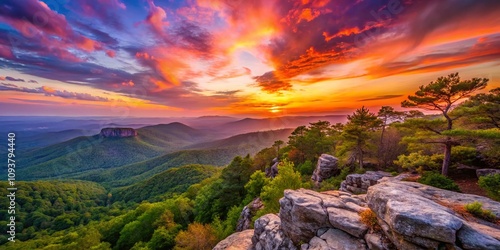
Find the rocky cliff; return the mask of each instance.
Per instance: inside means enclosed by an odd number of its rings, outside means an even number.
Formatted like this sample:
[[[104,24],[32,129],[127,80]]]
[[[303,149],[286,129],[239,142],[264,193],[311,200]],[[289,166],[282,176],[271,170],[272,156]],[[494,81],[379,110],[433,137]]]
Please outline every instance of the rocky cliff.
[[[351,249],[493,249],[500,249],[500,225],[471,216],[463,208],[466,204],[476,201],[483,203],[483,209],[487,209],[500,218],[500,203],[484,197],[448,191],[413,182],[400,181],[402,178],[387,177],[382,173],[371,173],[366,178],[355,175],[352,184],[357,182],[356,178],[362,179],[363,187],[367,186],[367,193],[356,195],[342,191],[330,191],[319,193],[308,189],[286,190],[280,202],[280,211],[278,215],[270,214],[263,216],[255,222],[253,235],[250,230],[235,235],[221,242],[216,249],[236,249],[231,247],[231,242],[246,242],[237,249],[298,249],[304,250]],[[372,216],[372,224],[366,224],[366,213]],[[376,183],[372,182],[379,177],[383,177]]]
[[[135,129],[131,128],[103,128],[100,133],[100,136],[108,138],[110,137],[115,138],[132,137],[137,136],[137,132]]]

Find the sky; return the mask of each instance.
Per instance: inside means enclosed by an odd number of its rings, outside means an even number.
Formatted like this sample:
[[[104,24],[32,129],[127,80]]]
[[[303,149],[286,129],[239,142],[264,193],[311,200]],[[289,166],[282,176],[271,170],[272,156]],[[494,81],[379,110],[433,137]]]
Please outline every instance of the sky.
[[[384,104],[401,109],[400,103],[417,90],[418,86],[427,84],[441,76],[456,72],[465,80],[476,77],[491,79],[485,91],[500,86],[500,1],[496,0],[296,0],[184,0],[1,0],[0,7],[0,115],[120,116],[157,117],[220,115],[262,117],[292,115],[348,114],[364,105],[375,112]]]

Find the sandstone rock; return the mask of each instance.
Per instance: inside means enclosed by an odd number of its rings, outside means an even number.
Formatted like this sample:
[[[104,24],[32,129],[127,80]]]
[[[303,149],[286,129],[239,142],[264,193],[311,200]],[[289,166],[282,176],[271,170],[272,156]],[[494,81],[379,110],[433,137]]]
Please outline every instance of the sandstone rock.
[[[103,128],[100,133],[101,136],[107,138],[111,137],[113,138],[117,138],[132,137],[137,136],[137,131],[132,128]]]
[[[273,161],[273,165],[270,167],[265,169],[266,175],[268,177],[275,178],[278,173],[278,168],[279,162],[274,162],[274,159]]]
[[[367,195],[367,199],[368,205],[376,214],[380,218],[390,226],[392,230],[401,235],[409,237],[420,237],[448,243],[454,243],[456,239],[456,232],[462,226],[463,222],[460,218],[455,215],[453,211],[429,199],[425,198],[422,192],[400,182],[384,182],[369,188]]]
[[[382,179],[384,177],[389,177],[392,175],[386,172],[380,171],[368,171],[363,174],[349,174],[346,178],[341,184],[340,190],[343,191],[350,192],[356,194],[366,193],[368,188],[373,185],[377,184],[378,180]]]
[[[280,201],[280,216],[283,230],[286,231],[287,235],[296,243],[301,241],[306,242],[313,237],[319,228],[330,227],[327,212],[323,205],[323,201],[321,198],[313,196],[307,193],[308,191],[300,189],[296,191],[292,190],[285,190],[284,196]]]
[[[364,236],[364,239],[367,245],[368,249],[373,250],[385,250],[394,249],[392,243],[387,242],[386,238],[387,237],[380,233],[369,233]]]
[[[479,250],[496,249],[500,249],[500,240],[482,232],[476,228],[471,224],[465,223],[463,227],[459,230],[457,235],[457,239],[461,244],[464,249],[475,249]],[[500,230],[497,231],[500,232]]]
[[[309,244],[311,246],[320,246],[317,248],[308,248],[311,249],[317,249],[338,250],[349,250],[353,249],[360,250],[368,249],[364,241],[364,240],[354,237],[338,229],[330,229],[318,238],[318,237],[313,238]],[[326,248],[324,247],[325,245],[319,241],[320,240],[326,243]]]
[[[243,209],[241,213],[237,224],[236,231],[239,232],[250,228],[253,216],[255,216],[256,212],[262,208],[263,204],[260,198],[256,198],[246,206]]]
[[[254,230],[246,230],[244,231],[235,233],[231,235],[217,244],[213,249],[214,250],[249,250],[253,249],[252,240],[252,238],[254,234]]]
[[[319,183],[326,179],[327,179],[338,174],[340,171],[338,168],[338,160],[336,157],[326,154],[322,154],[319,158],[315,169],[311,178],[311,179],[317,183]]]
[[[330,224],[334,227],[342,230],[356,237],[361,238],[367,232],[368,228],[365,224],[361,222],[359,214],[345,209],[341,209],[332,207],[328,207],[327,210]]]
[[[274,214],[267,214],[257,219],[254,225],[254,235],[252,238],[252,242],[255,250],[263,250],[286,249],[295,250],[296,248],[291,240],[286,236],[281,228],[281,222],[280,217]]]
[[[478,178],[482,176],[498,174],[500,174],[500,169],[477,169],[476,172],[476,174]]]

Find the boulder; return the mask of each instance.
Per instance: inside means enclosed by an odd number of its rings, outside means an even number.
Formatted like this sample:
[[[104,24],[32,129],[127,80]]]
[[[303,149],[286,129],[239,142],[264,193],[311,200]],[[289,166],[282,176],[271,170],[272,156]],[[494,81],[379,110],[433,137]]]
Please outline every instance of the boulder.
[[[369,187],[378,183],[379,180],[385,177],[389,177],[392,175],[386,172],[380,171],[368,171],[363,174],[351,174],[346,177],[346,180],[342,181],[340,189],[342,191],[350,192],[356,194],[366,193],[368,188]]]
[[[482,176],[498,174],[500,174],[500,169],[477,169],[476,172],[477,177],[480,178]]]
[[[317,183],[319,183],[323,181],[324,180],[339,174],[341,172],[340,171],[338,167],[338,160],[336,157],[326,154],[322,154],[319,158],[315,169],[311,178],[311,179]]]
[[[252,242],[255,250],[261,250],[288,249],[293,250],[297,249],[294,245],[292,241],[287,237],[281,228],[281,222],[280,217],[274,214],[267,214],[257,219],[254,225],[254,234],[252,238]]]
[[[137,132],[135,129],[131,128],[103,128],[100,133],[100,136],[107,138],[116,138],[133,137],[137,136]]]
[[[366,245],[364,240],[354,237],[346,233],[341,230],[331,228],[333,229],[328,230],[320,236],[313,237],[305,249],[312,250],[352,250],[350,249],[363,250],[368,249]]]
[[[464,219],[461,215],[449,207],[462,207],[476,200],[483,203],[483,208],[492,210],[498,216],[500,204],[487,198],[475,195],[463,194],[436,188],[413,182],[406,182],[388,181],[370,187],[366,197],[368,206],[374,211],[384,232],[399,249],[424,249],[435,248],[443,244],[452,247],[459,245],[464,249],[496,249],[490,247],[500,245],[500,228],[479,219],[475,222]]]
[[[309,241],[321,228],[338,228],[356,237],[362,237],[366,232],[368,228],[360,220],[358,213],[367,208],[366,205],[359,197],[344,192],[336,191],[332,191],[320,193],[305,189],[300,189],[296,190],[285,190],[284,196],[280,201],[280,216],[282,223],[282,228],[291,239],[296,243]]]
[[[249,250],[253,249],[252,240],[252,238],[254,234],[254,230],[247,230],[239,232],[238,232],[231,235],[217,244],[213,249],[214,250]]]
[[[273,164],[272,166],[265,169],[266,175],[268,177],[272,178],[276,177],[276,176],[278,173],[278,168],[279,162],[276,161],[276,163],[273,159]]]
[[[236,231],[239,232],[250,228],[253,216],[255,216],[256,212],[262,208],[263,204],[260,198],[256,198],[246,206],[243,209],[241,213],[237,224]]]

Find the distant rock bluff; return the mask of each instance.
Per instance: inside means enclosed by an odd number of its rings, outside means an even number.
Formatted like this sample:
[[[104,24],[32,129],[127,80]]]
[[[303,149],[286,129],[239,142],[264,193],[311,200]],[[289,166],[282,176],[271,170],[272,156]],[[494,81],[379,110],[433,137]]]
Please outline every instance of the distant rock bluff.
[[[137,131],[132,128],[103,128],[100,133],[100,135],[106,138],[117,138],[132,137],[137,136]]]

